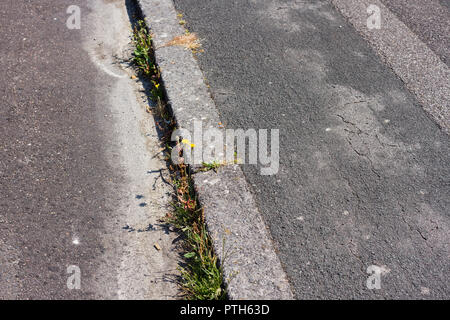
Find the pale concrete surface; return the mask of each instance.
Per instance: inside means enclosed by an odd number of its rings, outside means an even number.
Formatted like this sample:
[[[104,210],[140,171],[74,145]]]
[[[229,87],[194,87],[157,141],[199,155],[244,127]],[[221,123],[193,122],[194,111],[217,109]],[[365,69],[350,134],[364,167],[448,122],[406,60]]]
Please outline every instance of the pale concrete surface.
[[[130,58],[130,24],[131,2],[98,0],[88,1],[3,1],[0,6],[2,34],[0,60],[5,69],[1,77],[2,96],[1,121],[1,164],[0,169],[2,198],[0,202],[0,298],[11,299],[175,299],[180,289],[174,281],[181,251],[173,241],[177,236],[158,221],[168,212],[171,188],[162,180],[158,170],[166,169],[152,115],[146,112],[147,99],[140,81],[131,79],[132,71],[122,60]],[[81,30],[69,30],[66,26],[68,5],[78,5],[81,9]],[[69,276],[66,271],[69,265],[78,265],[81,271],[81,290],[68,290],[66,283]],[[167,170],[162,173],[167,179]],[[155,243],[162,249],[156,250]]]

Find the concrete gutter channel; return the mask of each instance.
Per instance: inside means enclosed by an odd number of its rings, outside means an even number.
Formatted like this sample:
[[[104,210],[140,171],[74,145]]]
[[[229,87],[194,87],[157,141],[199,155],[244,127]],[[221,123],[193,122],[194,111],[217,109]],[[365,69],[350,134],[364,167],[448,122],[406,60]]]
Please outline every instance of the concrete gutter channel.
[[[257,208],[242,171],[238,165],[228,165],[220,168],[217,173],[213,171],[199,172],[194,175],[194,181],[200,202],[205,211],[207,227],[213,240],[214,250],[219,258],[226,257],[223,264],[225,280],[228,288],[229,299],[294,299],[291,288],[276,252],[269,232]],[[211,127],[219,127],[220,120],[218,112],[205,84],[203,75],[191,51],[179,46],[162,46],[175,37],[186,33],[177,20],[177,15],[172,0],[136,0],[147,23],[153,35],[156,62],[161,70],[161,76],[173,114],[179,127],[193,133],[194,121],[201,120],[204,129]]]

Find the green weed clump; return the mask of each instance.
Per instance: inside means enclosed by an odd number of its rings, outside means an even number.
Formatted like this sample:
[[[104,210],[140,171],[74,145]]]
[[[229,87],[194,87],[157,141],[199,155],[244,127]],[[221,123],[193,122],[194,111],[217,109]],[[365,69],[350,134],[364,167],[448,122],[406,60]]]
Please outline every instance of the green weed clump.
[[[226,291],[223,279],[223,271],[214,252],[211,239],[206,229],[204,214],[203,210],[199,204],[195,191],[189,166],[182,164],[171,164],[170,168],[173,177],[172,181],[175,191],[175,200],[173,204],[174,211],[169,213],[166,220],[184,234],[184,242],[186,266],[180,267],[182,288],[187,299],[204,300],[226,299]],[[152,39],[144,21],[140,19],[134,28],[133,33],[134,52],[133,61],[139,70],[152,84],[152,98],[157,103],[156,114],[172,125],[167,131],[173,130],[174,122],[170,115],[165,102],[160,80],[160,73],[153,56]],[[220,165],[217,163],[203,164],[206,169],[216,170]],[[166,136],[171,137],[171,132],[167,132]],[[171,147],[167,144],[167,149],[171,152]],[[170,162],[170,158],[166,159]]]
[[[168,221],[177,228],[182,231],[185,236],[185,243],[187,252],[184,256],[188,262],[186,268],[180,268],[184,291],[190,299],[203,300],[212,300],[225,299],[226,293],[223,282],[223,268],[219,266],[217,257],[212,248],[212,242],[206,228],[203,208],[200,207],[196,196],[190,171],[188,166],[180,163],[177,167],[177,177],[173,181],[176,191],[176,201],[174,204],[174,212],[168,215]]]
[[[160,82],[160,73],[158,68],[155,63],[153,55],[152,40],[151,35],[148,30],[143,20],[139,20],[134,28],[133,35],[134,50],[133,61],[134,63],[141,72],[145,76],[152,82],[152,95],[155,100],[163,100],[163,93]]]

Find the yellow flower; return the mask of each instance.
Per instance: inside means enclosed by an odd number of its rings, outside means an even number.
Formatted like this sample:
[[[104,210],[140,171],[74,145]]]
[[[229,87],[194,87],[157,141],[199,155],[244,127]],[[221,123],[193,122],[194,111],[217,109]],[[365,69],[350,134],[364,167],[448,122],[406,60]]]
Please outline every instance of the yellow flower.
[[[190,143],[190,141],[186,139],[182,139],[181,143],[182,142],[184,144],[189,144],[192,148],[195,147],[195,144]]]

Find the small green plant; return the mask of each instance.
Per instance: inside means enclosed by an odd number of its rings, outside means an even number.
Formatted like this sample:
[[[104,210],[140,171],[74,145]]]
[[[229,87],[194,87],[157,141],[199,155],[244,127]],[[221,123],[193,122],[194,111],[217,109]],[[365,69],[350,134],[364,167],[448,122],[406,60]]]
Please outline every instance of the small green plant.
[[[154,100],[158,101],[163,99],[163,92],[160,86],[160,73],[154,61],[153,56],[152,39],[145,24],[144,20],[139,20],[134,28],[133,37],[134,48],[135,47],[133,60],[135,64],[138,68],[152,83],[152,88],[151,92]]]
[[[202,168],[199,170],[203,171],[207,171],[212,170],[216,172],[217,172],[217,169],[221,167],[223,164],[217,161],[211,161],[213,162],[205,163],[207,162],[202,162]]]
[[[134,36],[133,38],[135,47],[133,60],[138,67],[145,75],[150,76],[154,74],[156,69],[155,65],[151,56],[152,52],[152,48],[151,37],[145,25],[144,21],[139,20],[134,28]]]

